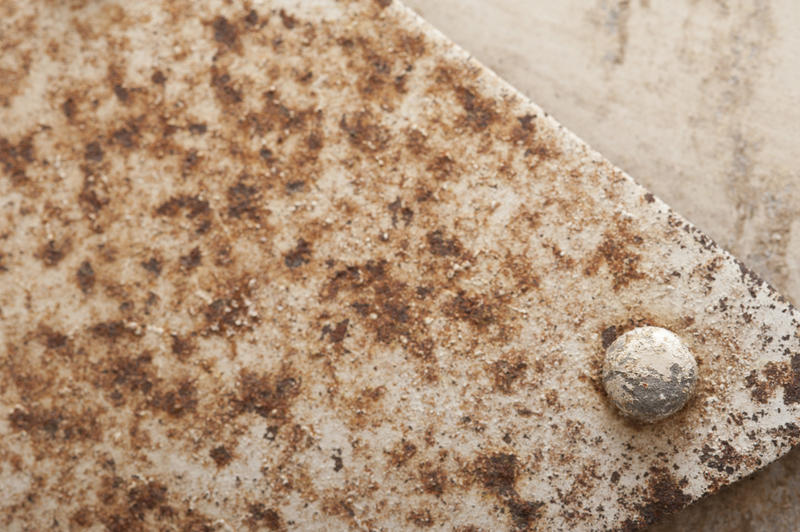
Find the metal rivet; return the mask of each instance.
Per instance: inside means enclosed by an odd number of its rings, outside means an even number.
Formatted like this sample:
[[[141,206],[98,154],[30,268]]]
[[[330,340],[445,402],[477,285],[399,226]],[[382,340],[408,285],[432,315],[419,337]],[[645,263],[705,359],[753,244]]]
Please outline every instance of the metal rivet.
[[[643,422],[654,422],[665,418],[681,409],[692,395],[697,381],[698,369],[695,358],[678,336],[666,329],[648,326],[636,328],[618,337],[607,349],[603,369],[603,383],[608,396],[621,412],[627,416]]]

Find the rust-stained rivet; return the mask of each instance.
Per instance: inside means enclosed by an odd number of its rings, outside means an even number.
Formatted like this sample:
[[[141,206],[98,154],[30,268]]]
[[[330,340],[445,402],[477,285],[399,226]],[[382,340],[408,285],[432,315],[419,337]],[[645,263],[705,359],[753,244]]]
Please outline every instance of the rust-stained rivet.
[[[665,418],[681,409],[687,402],[694,390],[697,381],[698,369],[695,358],[678,336],[666,329],[648,326],[636,328],[620,336],[608,347],[603,368],[603,383],[607,394],[623,414],[643,422],[654,422]]]

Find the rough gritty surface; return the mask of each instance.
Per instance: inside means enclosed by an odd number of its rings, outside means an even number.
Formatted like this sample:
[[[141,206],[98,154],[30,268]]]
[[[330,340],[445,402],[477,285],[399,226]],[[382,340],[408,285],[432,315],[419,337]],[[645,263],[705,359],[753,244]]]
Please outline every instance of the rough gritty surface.
[[[677,335],[661,327],[638,327],[619,336],[607,349],[603,365],[602,380],[606,393],[623,414],[642,422],[654,422],[659,421],[675,413],[686,404],[695,388],[697,379],[697,364],[693,356]]]
[[[141,529],[417,529],[634,528],[659,519],[782,454],[798,440],[800,353],[796,314],[773,290],[686,221],[396,4],[386,1],[241,4],[214,2],[5,2],[1,4],[2,68],[16,83],[3,85],[0,104],[1,328],[0,435],[2,526],[8,529],[76,528]],[[701,387],[686,409],[656,428],[632,425],[618,415],[603,393],[599,375],[606,341],[641,325],[657,325],[679,331],[700,362]]]
[[[776,0],[762,3],[738,0],[654,2],[647,0],[564,0],[557,2],[531,2],[524,0],[408,0],[424,17],[529,96],[561,122],[665,200],[772,283],[793,302],[800,302],[800,175],[796,161],[800,100],[800,11],[793,0]],[[795,530],[800,519],[800,450],[795,450],[760,473],[688,508],[665,526],[664,530]]]

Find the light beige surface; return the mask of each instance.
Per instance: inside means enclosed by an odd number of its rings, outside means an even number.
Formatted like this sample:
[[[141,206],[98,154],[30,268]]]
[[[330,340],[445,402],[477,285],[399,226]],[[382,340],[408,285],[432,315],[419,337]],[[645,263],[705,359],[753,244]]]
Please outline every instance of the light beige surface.
[[[800,89],[800,5],[790,0],[766,2],[684,0],[665,2],[618,0],[539,2],[512,0],[407,0],[419,13],[538,103],[553,116],[702,228],[796,303],[800,302],[800,177],[797,160]],[[685,511],[661,529],[730,530],[794,530],[800,517],[800,483],[794,474],[800,466],[800,452],[795,451],[761,473]]]

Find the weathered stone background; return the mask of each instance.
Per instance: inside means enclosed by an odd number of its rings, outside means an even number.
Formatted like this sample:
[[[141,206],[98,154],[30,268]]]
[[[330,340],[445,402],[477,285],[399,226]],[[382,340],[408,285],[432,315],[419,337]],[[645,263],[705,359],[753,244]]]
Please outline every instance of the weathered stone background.
[[[513,0],[407,0],[416,11],[539,104],[553,116],[691,220],[784,293],[794,304],[800,303],[800,175],[797,164],[800,84],[800,7],[793,1],[680,0],[673,2],[618,0],[564,0],[557,2]],[[758,474],[691,507],[657,529],[662,530],[795,530],[800,513],[799,451],[794,451]]]

